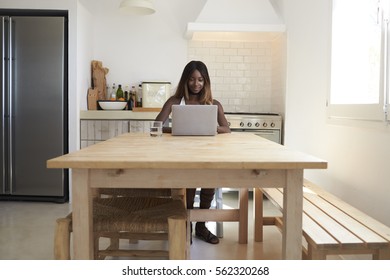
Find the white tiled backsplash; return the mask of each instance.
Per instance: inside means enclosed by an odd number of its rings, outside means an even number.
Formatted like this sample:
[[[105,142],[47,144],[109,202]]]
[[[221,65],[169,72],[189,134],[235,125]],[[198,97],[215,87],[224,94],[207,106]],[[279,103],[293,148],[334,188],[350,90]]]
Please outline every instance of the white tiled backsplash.
[[[283,113],[284,109],[284,80],[283,82],[284,71],[282,66],[284,57],[283,52],[284,48],[282,42],[284,37],[279,37],[271,41],[261,42],[240,42],[218,41],[190,41],[188,47],[189,60],[201,60],[207,65],[211,81],[213,97],[221,102],[224,108],[225,112],[252,112],[256,113],[265,112],[270,112]]]

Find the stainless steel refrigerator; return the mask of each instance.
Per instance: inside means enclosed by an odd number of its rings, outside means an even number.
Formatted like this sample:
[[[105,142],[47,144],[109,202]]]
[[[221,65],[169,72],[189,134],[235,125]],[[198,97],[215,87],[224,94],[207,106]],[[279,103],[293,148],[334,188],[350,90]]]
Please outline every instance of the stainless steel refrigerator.
[[[59,11],[36,11],[4,10],[0,9],[1,55],[0,69],[1,73],[1,101],[0,145],[1,175],[0,200],[26,200],[64,202],[68,201],[68,176],[67,171],[50,169],[46,169],[46,160],[68,152],[68,139],[67,130],[68,118],[67,43],[67,12]]]

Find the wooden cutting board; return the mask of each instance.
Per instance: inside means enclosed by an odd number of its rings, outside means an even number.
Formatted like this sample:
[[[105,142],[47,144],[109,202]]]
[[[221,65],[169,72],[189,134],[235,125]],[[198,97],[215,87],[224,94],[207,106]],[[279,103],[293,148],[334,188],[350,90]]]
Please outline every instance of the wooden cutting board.
[[[87,98],[88,110],[97,110],[97,100],[99,100],[98,97],[98,89],[96,88],[89,88],[88,91]]]
[[[103,67],[102,63],[101,61],[93,60],[91,63],[92,83],[92,88],[97,89],[97,92],[98,100],[103,100],[107,99],[107,91],[106,74],[108,74],[109,70],[108,68]]]

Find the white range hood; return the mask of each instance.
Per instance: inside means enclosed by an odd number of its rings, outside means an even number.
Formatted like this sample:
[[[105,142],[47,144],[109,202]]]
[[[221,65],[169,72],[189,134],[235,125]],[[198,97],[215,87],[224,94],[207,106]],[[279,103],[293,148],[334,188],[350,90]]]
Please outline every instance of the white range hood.
[[[284,22],[281,18],[277,4],[277,0],[207,0],[203,8],[195,22],[187,23],[186,38],[196,40],[220,39],[239,40],[254,40],[264,38],[264,36],[270,36],[276,33],[284,32],[286,28]]]

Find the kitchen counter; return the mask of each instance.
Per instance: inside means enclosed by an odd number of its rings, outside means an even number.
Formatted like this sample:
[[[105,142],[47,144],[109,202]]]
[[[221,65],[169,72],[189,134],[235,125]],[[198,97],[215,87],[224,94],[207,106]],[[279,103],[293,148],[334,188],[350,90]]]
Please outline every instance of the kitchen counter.
[[[85,120],[154,120],[158,114],[160,112],[134,112],[130,110],[115,110],[111,111],[99,110],[82,110],[84,111],[80,111],[80,119]]]
[[[149,132],[149,121],[155,119],[159,112],[155,108],[154,111],[148,111],[148,107],[143,110],[145,111],[117,110],[96,110],[80,111],[80,148],[84,148],[91,145],[98,143],[128,132]],[[137,110],[141,110],[144,108],[140,108]]]

